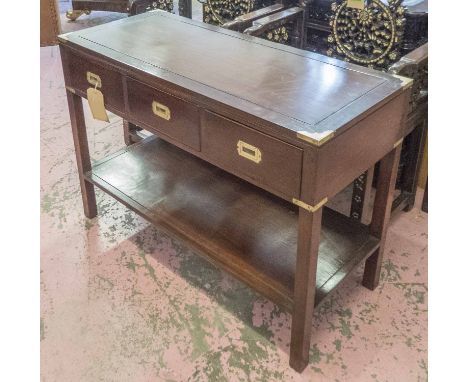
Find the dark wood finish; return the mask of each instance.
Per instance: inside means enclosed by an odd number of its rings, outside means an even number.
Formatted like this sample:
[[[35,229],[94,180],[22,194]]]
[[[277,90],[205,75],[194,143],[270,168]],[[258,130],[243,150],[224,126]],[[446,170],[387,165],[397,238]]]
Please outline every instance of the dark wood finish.
[[[117,12],[124,13],[128,12],[131,1],[125,0],[72,0],[72,6],[73,10],[105,11],[112,12]]]
[[[422,205],[422,211],[428,213],[428,181],[426,181],[426,183],[423,200]]]
[[[270,15],[257,20],[253,22],[251,27],[245,30],[244,33],[255,36],[265,38],[271,41],[290,45],[298,48],[302,48],[303,20],[304,22],[303,9],[299,7],[293,7]]]
[[[428,113],[428,44],[426,43],[405,56],[396,64],[391,67],[389,71],[396,74],[412,78],[414,79],[410,101],[409,113],[406,123],[406,137],[404,143],[404,159],[400,165],[400,173],[397,179],[397,188],[401,189],[401,194],[404,195],[401,201],[401,207],[408,211],[413,208],[416,195],[418,178],[424,155],[424,147],[427,135]],[[400,207],[397,203],[394,203],[394,209]]]
[[[90,219],[95,217],[97,214],[97,207],[94,189],[93,185],[85,178],[84,174],[91,169],[91,164],[88,145],[85,122],[81,97],[78,96],[70,92],[67,92],[67,98],[70,116],[76,156],[81,192],[85,216]]]
[[[224,27],[227,24],[229,24],[233,21],[245,15],[249,15],[248,18],[255,18],[259,15],[254,13],[255,12],[267,8],[275,3],[289,3],[288,0],[283,1],[275,0],[238,0],[234,1],[230,0],[198,0],[202,5],[202,18],[203,22],[213,25]]]
[[[428,44],[426,43],[405,56],[399,61],[390,67],[388,71],[391,73],[406,77],[413,78],[413,84],[408,113],[408,119],[406,129],[406,134],[409,134],[417,125],[422,123],[427,117],[428,89]]]
[[[300,185],[302,165],[302,150],[294,146],[277,139],[268,136],[246,126],[210,112],[205,112],[202,121],[202,133],[203,141],[202,152],[207,159],[222,168],[232,172],[241,177],[248,180],[289,200],[300,197]],[[261,154],[261,161],[257,163],[247,158],[240,156],[237,150],[239,141],[247,142],[258,149]],[[287,162],[283,158],[288,158]]]
[[[380,160],[380,170],[377,187],[372,219],[370,226],[370,233],[380,239],[380,246],[366,261],[364,272],[363,280],[362,284],[367,288],[373,290],[378,286],[379,282],[387,232],[387,228],[390,218],[391,210],[400,154],[401,154],[401,144]]]
[[[332,45],[329,40],[331,32],[330,22],[334,14],[332,8],[332,4],[342,4],[345,0],[304,0],[305,17],[304,44],[305,49],[326,55]],[[400,58],[428,41],[428,0],[421,0],[417,1],[413,0],[408,1],[404,0],[402,4],[405,8],[405,21],[404,33],[398,44]]]
[[[407,114],[409,90],[399,78],[232,31],[181,18],[165,12],[152,12],[62,36],[61,43],[65,80],[71,102],[71,116],[80,175],[85,186],[91,182],[145,218],[186,242],[192,248],[293,313],[290,364],[300,372],[306,364],[311,332],[310,320],[314,306],[324,299],[356,266],[374,252],[377,266],[369,263],[366,273],[377,279],[390,208],[389,200],[395,173],[388,168],[396,161],[394,146],[404,136],[403,121]],[[124,97],[106,94],[113,89],[101,84],[107,108],[128,121],[127,131],[135,131],[137,126],[158,134],[97,163],[90,170],[84,123],[77,99],[86,95],[82,74],[73,73],[78,64],[94,66],[94,70],[104,69],[103,82],[107,83],[109,76],[116,75],[116,89],[122,88]],[[370,234],[368,227],[323,207],[326,201],[343,189],[355,178],[383,157],[372,228],[379,238]],[[155,97],[167,106],[171,116],[164,125],[149,112]],[[247,151],[237,152],[238,140],[248,143]],[[257,148],[262,152],[261,161],[252,161],[248,154],[258,154]],[[84,198],[91,209],[88,187],[83,187]]]
[[[108,57],[105,66],[113,63],[125,66],[125,73],[138,80],[150,75],[147,84],[189,102],[202,106],[209,105],[212,110],[239,122],[254,125],[258,129],[284,140],[305,144],[296,136],[300,131],[320,137],[329,134],[339,135],[356,123],[358,119],[379,109],[382,104],[402,93],[401,81],[389,75],[296,49],[247,36],[194,21],[176,22],[177,16],[162,12],[152,12],[66,35],[70,48],[77,47],[84,49],[83,56],[94,52],[94,62],[98,61],[101,55]],[[224,48],[227,43],[232,47],[232,52],[227,54]],[[253,47],[257,65],[251,66]],[[201,51],[199,41],[205,41]],[[141,35],[139,39],[134,38],[135,34]],[[307,73],[308,81],[302,80]],[[105,28],[106,33],[100,32]]]
[[[179,15],[184,17],[191,18],[192,18],[192,0],[179,0],[178,3]]]
[[[67,98],[75,151],[84,211],[86,217],[92,219],[97,215],[97,207],[94,188],[92,184],[85,177],[86,172],[91,171],[91,163],[87,136],[85,119],[83,109],[82,98],[76,94],[72,89],[67,89]],[[75,65],[69,60],[74,58],[65,53],[65,48],[60,45],[64,77],[71,80],[72,73],[70,71]]]
[[[281,3],[273,4],[273,5],[262,8],[237,17],[233,20],[225,23],[221,26],[224,28],[241,32],[250,27],[254,21],[262,18],[276,13],[283,10],[286,7]]]
[[[123,84],[121,74],[117,71],[103,65],[96,64],[93,60],[84,59],[82,56],[71,53],[69,58],[70,66],[70,82],[69,86],[79,92],[84,94],[89,87],[95,87],[88,81],[87,74],[88,72],[92,73],[100,77],[102,85],[97,88],[104,94],[104,100],[106,108],[124,110],[124,99]]]
[[[166,93],[145,85],[138,81],[132,80],[127,80],[128,102],[128,110],[129,118],[136,121],[139,126],[145,127],[158,133],[163,134],[173,139],[198,151],[200,150],[200,124],[199,109],[195,106]],[[152,102],[157,102],[169,108],[170,112],[170,119],[167,120],[154,114],[152,107]]]
[[[417,183],[419,171],[423,158],[425,137],[427,136],[428,102],[428,85],[427,81],[428,67],[428,44],[425,44],[404,57],[390,68],[389,72],[415,79],[409,101],[408,115],[405,122],[404,132],[405,136],[397,179],[396,187],[399,191],[399,195],[394,199],[392,210],[395,211],[403,210],[408,211],[413,208],[417,189]],[[367,195],[363,195],[360,190],[362,186],[359,177],[355,182],[351,209],[355,217],[359,219],[363,210],[368,210],[370,201]],[[375,173],[378,174],[378,167]]]
[[[151,137],[95,164],[92,170],[86,173],[86,178],[159,227],[180,238],[203,255],[209,254],[209,258],[222,267],[287,309],[291,311],[293,303],[296,250],[298,239],[298,208],[169,144],[156,137]],[[367,227],[329,209],[325,209],[318,264],[315,304],[319,304],[348,274],[346,270],[354,267],[356,260],[361,261],[378,246],[379,241],[370,235]]]
[[[428,0],[422,0],[417,1],[403,1],[402,4],[405,8],[405,28],[403,36],[397,45],[398,51],[395,57],[404,56],[393,65],[382,68],[392,73],[414,79],[413,89],[406,126],[405,139],[397,182],[398,195],[393,204],[393,210],[409,210],[413,207],[416,190],[416,181],[422,154],[422,145],[421,140],[427,132],[427,107],[428,33]],[[340,5],[345,1],[327,0],[304,1],[305,19],[304,24],[303,45],[305,49],[323,54],[333,54],[334,42],[330,25],[334,12],[332,8],[333,3]],[[352,202],[351,214],[358,219],[370,209],[369,200],[364,190],[362,181],[367,175],[363,174],[355,180]],[[378,173],[378,168],[375,174],[374,184]]]
[[[146,12],[150,10],[159,9],[170,12],[173,10],[173,0],[160,0],[156,1],[152,0],[72,0],[72,9],[67,12],[66,16],[69,20],[74,21],[83,14],[89,14],[93,11],[102,11],[122,13],[126,13],[131,16]],[[182,11],[181,15],[187,13],[187,8],[185,5],[185,0],[183,0]]]
[[[134,0],[132,1],[130,0],[129,5],[129,16],[132,16],[153,10],[158,9],[169,12],[173,12],[174,4],[173,0]],[[184,12],[186,11],[183,9],[181,10]]]
[[[375,163],[394,147],[387,142],[397,142],[403,133],[403,120],[401,112],[407,107],[407,92],[387,103],[386,107],[376,111],[357,123],[354,128],[335,138],[334,145],[324,145],[319,152],[317,172],[315,182],[320,182],[320,189],[314,199],[319,200],[326,196],[331,197],[337,194],[333,190],[342,190],[367,169],[369,163]]]
[[[423,120],[421,125],[415,128],[413,132],[407,136],[404,143],[407,147],[406,152],[407,156],[404,165],[402,169],[402,173],[399,179],[397,178],[398,183],[397,187],[405,197],[405,200],[401,200],[402,207],[406,212],[410,211],[414,206],[418,183],[418,176],[423,158],[425,137],[427,134],[427,120]],[[398,208],[398,204],[394,203],[392,209]]]
[[[142,140],[142,137],[138,133],[143,130],[140,128],[134,124],[131,123],[125,120],[123,120],[123,121],[124,140],[126,145],[130,145],[134,143],[136,143]]]
[[[313,315],[315,296],[315,290],[320,237],[322,229],[322,208],[312,213],[300,209],[299,214],[299,221],[296,268],[295,277],[293,315],[291,331],[290,366],[294,369],[300,372],[306,367],[309,361],[309,354],[312,329]]]

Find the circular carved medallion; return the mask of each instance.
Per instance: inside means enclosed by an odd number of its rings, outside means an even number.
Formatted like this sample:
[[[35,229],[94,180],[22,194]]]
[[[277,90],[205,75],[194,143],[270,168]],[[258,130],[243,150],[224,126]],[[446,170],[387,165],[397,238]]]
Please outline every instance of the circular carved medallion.
[[[380,67],[384,68],[388,66],[399,58],[399,44],[403,35],[405,23],[404,15],[405,9],[401,4],[403,0],[387,0],[388,5],[379,0],[367,0],[363,9],[349,8],[347,0],[340,3],[332,3],[332,10],[333,14],[330,21],[332,32],[328,39],[331,48],[326,52],[330,55],[344,56],[345,60],[363,65]]]

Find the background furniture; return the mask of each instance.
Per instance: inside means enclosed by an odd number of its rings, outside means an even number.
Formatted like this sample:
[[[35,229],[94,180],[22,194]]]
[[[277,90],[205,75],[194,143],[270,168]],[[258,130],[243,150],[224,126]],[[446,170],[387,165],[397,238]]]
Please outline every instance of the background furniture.
[[[290,365],[300,373],[309,363],[313,310],[364,260],[363,286],[373,290],[378,286],[404,127],[401,120],[407,114],[409,90],[407,80],[365,68],[359,69],[334,59],[323,60],[321,56],[192,21],[165,12],[157,11],[101,26],[63,35],[60,48],[85,215],[90,219],[98,215],[94,187],[99,187],[149,221],[182,240],[194,250],[292,313]],[[102,106],[136,125],[157,134],[91,165],[81,98],[98,92],[103,96]],[[324,207],[328,199],[337,194],[361,173],[379,160],[381,164],[372,221],[369,227]],[[134,28],[144,34],[146,39],[134,39]],[[252,51],[257,52],[255,66],[251,65]],[[302,95],[303,103],[296,102],[298,95]]]
[[[422,205],[422,211],[428,213],[428,181],[426,181],[426,183],[424,195]]]
[[[73,21],[75,20],[83,14],[88,14],[92,11],[105,11],[112,12],[127,13],[130,15],[135,15],[154,9],[159,9],[171,12],[173,9],[173,0],[72,0],[72,10],[69,10],[66,14],[67,18]]]
[[[378,65],[386,69],[401,57],[427,42],[428,34],[428,0],[369,0],[373,7],[376,16],[371,18],[361,16],[359,10],[350,10],[346,13],[346,0],[306,0],[305,5],[304,40],[304,48],[316,52],[340,57],[359,64],[369,65],[368,61],[372,59],[374,55],[381,55],[382,52],[375,53],[368,51],[368,57],[364,57],[364,62],[353,61],[351,57],[363,55],[365,50],[349,55],[338,52],[336,48],[337,42],[333,32],[334,28],[333,22],[337,19],[344,23],[337,23],[336,27],[344,32],[340,39],[342,43],[347,42],[351,44],[348,48],[359,48],[356,41],[350,41],[350,28],[347,23],[358,26],[370,34],[375,33],[376,24],[381,25],[377,28],[377,32],[387,34],[393,31],[397,34],[401,33],[397,40],[389,38],[384,44],[388,46],[390,41],[391,49],[382,57],[386,60]],[[395,22],[394,26],[385,22],[389,19],[378,19],[377,16],[384,17],[389,11]],[[374,47],[373,43],[368,47]],[[382,40],[381,34],[378,39]],[[383,26],[384,22],[388,27]]]
[[[427,84],[428,58],[427,32],[428,28],[428,15],[427,0],[394,0],[388,1],[372,0],[373,11],[377,16],[366,21],[374,23],[383,21],[377,17],[392,17],[394,28],[378,29],[380,33],[395,31],[395,37],[392,41],[386,54],[370,55],[366,61],[363,51],[358,55],[340,55],[337,48],[337,33],[331,24],[346,7],[346,0],[313,0],[300,2],[298,7],[291,7],[292,2],[276,3],[236,17],[231,21],[225,21],[235,14],[232,8],[222,8],[228,5],[245,4],[236,8],[238,12],[269,3],[254,2],[246,3],[207,0],[203,9],[217,9],[220,15],[226,15],[221,21],[217,21],[206,10],[204,20],[234,30],[280,43],[309,50],[350,61],[353,56],[359,57],[355,63],[368,66],[374,66],[391,73],[414,79],[413,92],[409,100],[410,104],[397,180],[397,192],[392,210],[402,209],[409,210],[413,207],[417,188],[417,177],[423,154],[423,144],[427,131],[427,114],[428,88]],[[376,184],[379,166],[360,175],[353,183],[353,193],[350,211],[350,216],[358,220],[370,220],[371,193]],[[137,134],[141,129],[131,124],[125,123],[126,142],[130,144],[142,138]],[[345,16],[348,22],[361,18],[360,11],[353,11]],[[365,24],[363,30],[373,31],[372,24]],[[345,38],[349,38],[349,30],[345,28]],[[335,24],[339,33],[342,24]],[[367,43],[363,38],[360,43]]]
[[[427,89],[428,53],[427,41],[428,35],[428,0],[391,0],[385,1],[371,0],[367,3],[369,8],[362,11],[348,8],[346,0],[311,0],[305,3],[305,12],[303,44],[305,49],[336,57],[362,65],[369,66],[414,79],[413,93],[411,99],[404,144],[399,169],[397,183],[398,195],[393,204],[393,209],[412,209],[417,188],[418,170],[422,159],[423,145],[427,128],[427,105],[428,93]],[[364,219],[368,220],[370,195],[376,180],[374,173],[378,173],[378,168],[370,169],[355,180],[350,215],[359,220]]]
[[[413,207],[417,188],[417,179],[423,153],[423,144],[427,131],[427,114],[428,92],[427,80],[428,66],[428,47],[427,43],[428,21],[428,0],[391,0],[387,1],[371,0],[364,11],[347,8],[347,0],[311,0],[300,3],[301,7],[283,9],[260,19],[250,20],[251,27],[244,29],[245,33],[342,59],[362,65],[378,68],[394,74],[412,78],[414,83],[406,125],[406,129],[397,181],[398,193],[393,204],[393,210],[400,209],[409,210]],[[376,184],[379,169],[377,165],[358,177],[354,182],[350,216],[358,220],[369,220],[371,193]],[[242,27],[248,25],[243,21]],[[250,19],[247,14],[244,19]]]
[[[281,2],[273,0],[198,0],[203,5],[203,21],[206,23],[219,26],[222,26],[226,23],[232,21],[237,17],[265,8],[267,8],[267,10],[261,14],[266,15],[268,12],[268,8],[270,6]]]
[[[303,23],[303,8],[290,9],[298,2],[293,0],[237,0],[233,1],[229,0],[199,0],[203,5],[203,21],[210,24],[267,39],[271,41],[294,46],[299,48],[302,47]]]
[[[57,37],[60,33],[60,23],[57,2],[56,0],[41,0],[40,5],[40,46],[56,45],[58,41]]]
[[[423,160],[421,165],[421,169],[419,175],[418,186],[425,189],[423,201],[422,206],[422,210],[427,213],[428,211],[428,138],[426,134],[426,139],[425,144]]]
[[[255,36],[267,39],[273,42],[284,44],[299,48],[302,48],[303,15],[304,12],[302,8],[298,7],[292,7],[256,20],[252,20],[252,26],[244,30],[244,33]]]
[[[267,39],[276,42],[291,45],[300,48],[302,45],[303,23],[303,8],[287,9],[291,2],[287,0],[281,1],[266,0],[264,1],[242,0],[230,1],[232,0],[207,0],[205,1],[200,1],[203,5],[203,18],[204,22],[214,25],[221,26],[226,29],[242,32]],[[142,128],[130,122],[124,120],[123,124],[124,134],[124,140],[127,146],[137,142],[147,137]],[[192,18],[192,5],[191,0],[179,1],[179,15]]]
[[[417,189],[419,172],[424,154],[424,145],[427,134],[428,108],[428,44],[425,44],[405,56],[395,64],[390,67],[389,72],[414,79],[412,94],[409,100],[409,112],[405,124],[405,136],[396,185],[398,194],[394,201],[392,210],[403,209],[407,211],[413,208]],[[359,177],[354,183],[351,211],[351,216],[359,221],[363,218],[368,219],[370,196],[372,188],[375,184],[374,169],[369,169],[368,172]],[[378,165],[376,170],[378,174]]]

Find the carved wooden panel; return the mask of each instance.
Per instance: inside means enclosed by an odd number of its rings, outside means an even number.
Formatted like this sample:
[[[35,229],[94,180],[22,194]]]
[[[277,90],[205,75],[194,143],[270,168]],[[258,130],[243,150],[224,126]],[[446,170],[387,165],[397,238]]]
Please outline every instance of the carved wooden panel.
[[[400,46],[402,42],[405,24],[405,9],[401,4],[403,0],[388,0],[388,5],[379,0],[368,0],[363,9],[357,9],[349,6],[347,0],[340,0],[331,5],[332,15],[330,21],[331,33],[328,39],[330,46],[326,53],[330,56],[338,57],[351,62],[372,67],[387,68],[400,58]]]
[[[368,56],[375,59],[381,49],[378,45],[375,53],[371,50],[378,42],[369,38],[370,42],[367,46],[362,44],[363,40],[356,42],[354,33],[359,25],[368,23],[366,11],[361,15],[360,10],[350,8],[345,9],[348,0],[313,0],[306,3],[305,16],[304,48],[321,54],[331,54],[343,59],[347,59],[362,65],[373,65],[378,68],[386,69],[400,58],[428,41],[428,23],[427,0],[406,0],[400,1],[366,0],[367,9],[375,9],[370,16],[375,19],[384,18],[383,14],[379,16],[380,3],[389,8],[392,15],[396,14],[394,20],[400,20],[404,23],[403,32],[399,41],[395,41],[396,56],[392,54],[395,50],[389,50],[387,59],[379,64],[354,61],[343,53],[339,54],[333,33],[333,21],[338,10],[354,16],[347,19],[343,16],[341,20],[344,24],[337,26],[345,30],[337,31],[344,34],[344,41],[342,45],[347,52],[347,47],[359,53],[357,58],[363,53],[361,49],[367,49],[372,53]],[[374,27],[379,34],[385,31],[385,24],[382,28]],[[363,34],[370,26],[363,26]],[[400,16],[401,8],[403,6],[404,14]],[[368,36],[375,36],[375,31]],[[360,21],[359,17],[365,19]]]
[[[284,26],[278,27],[268,31],[264,33],[261,37],[271,41],[283,44],[288,44],[290,43],[291,29],[292,25],[286,25]]]
[[[141,5],[137,5],[132,13],[132,15],[134,14],[138,14],[157,9],[163,10],[169,12],[173,13],[173,0],[153,0],[155,1],[142,2]]]
[[[270,5],[274,3],[274,1],[268,0],[206,0],[203,4],[203,22],[214,25],[222,25],[227,22],[230,21],[239,16]]]

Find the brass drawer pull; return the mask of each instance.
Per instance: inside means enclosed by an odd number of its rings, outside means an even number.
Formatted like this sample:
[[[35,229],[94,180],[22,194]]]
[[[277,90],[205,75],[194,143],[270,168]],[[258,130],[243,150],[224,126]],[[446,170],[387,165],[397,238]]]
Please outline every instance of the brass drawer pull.
[[[240,140],[239,140],[237,144],[237,150],[239,155],[258,164],[259,163],[261,162],[261,150],[256,147]]]
[[[102,84],[100,76],[95,74],[88,71],[87,74],[87,79],[88,83],[96,88],[101,88],[102,86]]]
[[[158,102],[154,101],[152,103],[152,110],[155,115],[169,121],[171,118],[171,114],[170,109],[166,106]]]

